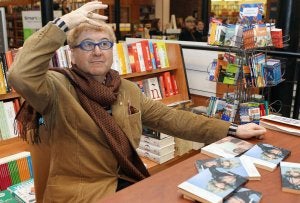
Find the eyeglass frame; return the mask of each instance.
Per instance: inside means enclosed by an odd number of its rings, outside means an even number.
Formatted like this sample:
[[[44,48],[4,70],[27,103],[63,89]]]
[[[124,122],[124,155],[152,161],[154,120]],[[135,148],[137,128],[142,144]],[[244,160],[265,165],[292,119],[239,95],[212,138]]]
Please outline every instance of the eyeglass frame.
[[[101,40],[100,42],[96,43],[92,41],[88,40],[84,40],[82,41],[77,45],[73,47],[76,48],[80,48],[81,50],[88,51],[92,51],[94,50],[96,46],[98,46],[100,50],[108,50],[112,48],[114,44],[112,41],[106,40]],[[86,42],[93,44],[94,47],[93,48],[89,50],[84,48],[83,45],[84,43],[88,43]],[[105,42],[106,43],[108,42],[110,45],[110,47],[105,49],[101,48],[101,44]]]

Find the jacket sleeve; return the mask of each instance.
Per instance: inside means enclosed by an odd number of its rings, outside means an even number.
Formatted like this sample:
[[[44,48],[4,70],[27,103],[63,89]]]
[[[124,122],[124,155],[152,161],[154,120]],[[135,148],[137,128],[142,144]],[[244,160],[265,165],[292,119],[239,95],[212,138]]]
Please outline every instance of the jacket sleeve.
[[[66,38],[66,34],[55,25],[50,22],[49,23],[31,36],[26,40],[22,48],[19,50],[10,70],[9,71],[8,78],[9,82],[18,93],[24,98],[40,113],[44,113],[51,104],[53,102],[54,88],[49,76],[48,71],[49,64],[52,57],[57,49],[62,46]]]
[[[209,118],[186,111],[178,110],[171,108],[160,102],[150,99],[146,97],[142,97],[142,120],[143,124],[149,127],[170,135],[184,139],[208,144],[214,142],[223,138],[227,136],[228,131],[230,123],[219,119]]]

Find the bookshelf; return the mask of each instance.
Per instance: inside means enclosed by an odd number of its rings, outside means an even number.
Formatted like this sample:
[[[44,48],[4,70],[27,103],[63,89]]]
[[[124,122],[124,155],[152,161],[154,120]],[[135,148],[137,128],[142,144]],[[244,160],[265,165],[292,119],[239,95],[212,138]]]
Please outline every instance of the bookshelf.
[[[21,138],[15,137],[16,138],[12,138],[5,140],[0,140],[0,158],[7,156],[24,151],[28,150],[27,143],[22,140]],[[20,96],[18,93],[14,92],[9,92],[11,93],[1,94],[0,95],[0,101],[7,101],[20,98]]]
[[[24,41],[23,32],[23,26],[21,13],[12,13],[14,14],[10,14],[6,15],[7,26],[7,30],[8,44],[10,48],[17,48],[22,46]]]
[[[187,83],[185,70],[183,60],[182,58],[181,47],[179,44],[171,43],[166,43],[167,52],[170,66],[169,68],[165,68],[157,69],[150,71],[145,71],[143,72],[126,74],[121,76],[122,77],[132,81],[137,81],[153,77],[156,77],[161,74],[165,72],[170,72],[175,75],[175,79],[177,83],[179,94],[163,98],[161,101],[165,104],[170,104],[176,102],[187,100],[189,100],[188,87]]]

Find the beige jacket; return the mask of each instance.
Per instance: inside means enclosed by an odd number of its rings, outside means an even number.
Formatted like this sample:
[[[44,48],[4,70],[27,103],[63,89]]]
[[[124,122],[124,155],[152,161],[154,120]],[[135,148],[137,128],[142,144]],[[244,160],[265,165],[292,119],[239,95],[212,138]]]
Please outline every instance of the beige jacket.
[[[9,81],[18,93],[23,97],[38,111],[43,115],[46,125],[41,127],[42,144],[31,146],[34,169],[35,183],[38,201],[44,198],[44,202],[81,202],[93,202],[105,196],[115,192],[118,178],[118,164],[108,145],[104,139],[103,133],[80,105],[74,88],[63,74],[48,70],[49,61],[57,49],[62,46],[66,38],[66,34],[56,26],[50,23],[26,40],[23,48],[18,54],[9,73]],[[135,84],[122,78],[117,101],[112,106],[112,116],[125,133],[133,146],[137,149],[142,131],[142,123],[147,126],[171,135],[190,140],[208,143],[221,139],[227,135],[229,123],[220,120],[210,119],[184,111],[178,111],[170,108],[159,102],[146,98]],[[128,102],[140,112],[128,116]]]

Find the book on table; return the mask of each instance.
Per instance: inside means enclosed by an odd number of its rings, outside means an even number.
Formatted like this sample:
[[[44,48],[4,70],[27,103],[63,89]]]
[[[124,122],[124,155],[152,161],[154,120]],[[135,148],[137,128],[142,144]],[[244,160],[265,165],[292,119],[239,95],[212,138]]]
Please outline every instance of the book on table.
[[[240,155],[251,148],[253,144],[244,140],[230,136],[228,136],[218,141],[201,148],[201,153],[205,154],[212,157],[218,157],[231,158]]]
[[[280,168],[281,180],[282,191],[287,192],[293,193],[300,194],[300,163],[289,162],[285,162],[283,160],[280,164]]]
[[[250,159],[251,159],[256,166],[263,169],[271,171],[274,171],[279,164],[279,163],[285,159],[290,155],[291,151],[287,149],[282,148],[269,144],[263,143],[259,143],[255,145],[251,148],[251,149],[244,153],[241,157],[246,157]]]
[[[261,117],[260,121],[260,125],[264,127],[269,129],[287,133],[295,135],[300,136],[300,120],[285,117],[276,115],[269,115]]]
[[[221,171],[234,173],[238,175],[240,175],[248,179],[249,180],[260,180],[261,176],[254,164],[254,163],[245,157],[235,157],[233,158],[214,158],[210,159],[196,160],[195,164],[198,171],[200,172],[208,168],[214,167],[219,170]]]
[[[211,202],[216,203],[223,202],[223,200],[229,197],[234,191],[238,189],[247,182],[247,179],[239,175],[227,172],[222,172],[214,168],[207,168],[185,181],[178,185],[179,192],[183,194],[185,198],[196,200],[202,202]]]
[[[243,188],[241,188],[233,193],[229,198],[224,201],[224,203],[242,202],[253,203],[259,203],[262,197],[262,193],[257,191],[242,187]]]

